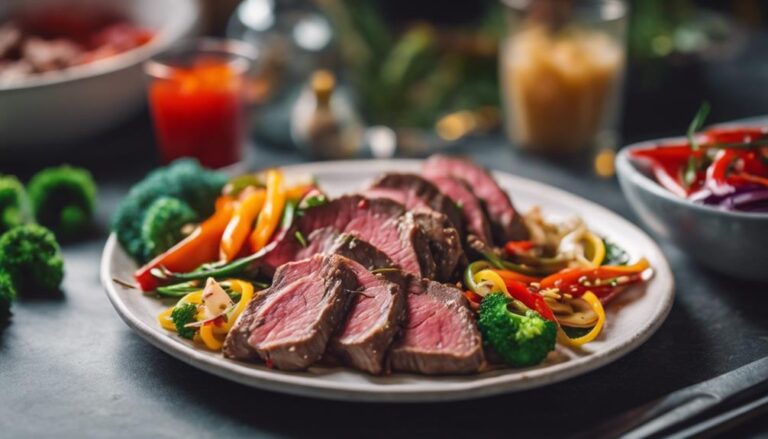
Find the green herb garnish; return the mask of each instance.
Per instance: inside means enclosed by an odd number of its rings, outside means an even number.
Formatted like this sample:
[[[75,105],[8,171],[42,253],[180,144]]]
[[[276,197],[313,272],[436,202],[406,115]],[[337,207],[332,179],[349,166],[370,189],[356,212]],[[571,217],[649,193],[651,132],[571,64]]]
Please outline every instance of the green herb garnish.
[[[710,106],[708,102],[704,101],[699,108],[699,109],[688,127],[687,136],[692,151],[698,151],[700,148],[695,135],[703,126],[706,119],[710,111]],[[699,167],[700,167],[700,161],[695,155],[691,155],[688,160],[682,177],[683,183],[686,188],[690,187],[696,179]]]
[[[306,248],[308,245],[307,239],[305,237],[302,232],[297,230],[294,235],[296,239],[303,248]]]

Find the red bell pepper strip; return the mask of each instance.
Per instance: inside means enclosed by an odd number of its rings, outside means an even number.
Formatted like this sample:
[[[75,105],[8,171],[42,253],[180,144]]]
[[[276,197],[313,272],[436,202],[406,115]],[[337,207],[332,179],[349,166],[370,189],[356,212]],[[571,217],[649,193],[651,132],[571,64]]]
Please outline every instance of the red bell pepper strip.
[[[175,272],[188,272],[194,270],[204,263],[218,260],[220,240],[233,214],[234,209],[232,201],[227,197],[220,197],[216,203],[216,210],[214,214],[202,223],[187,237],[166,252],[158,256],[135,272],[134,276],[142,291],[151,291],[158,287],[158,280],[150,273],[153,269],[162,267]]]
[[[566,293],[583,293],[578,286],[587,287],[583,290],[592,290],[596,295],[600,296],[597,291],[601,291],[602,286],[607,290],[614,287],[608,284],[604,285],[593,285],[587,286],[582,284],[581,280],[585,280],[593,284],[597,280],[602,280],[611,279],[623,276],[627,276],[629,282],[642,279],[640,274],[648,268],[649,264],[645,257],[635,264],[630,266],[605,266],[593,268],[572,268],[566,269],[542,279],[540,283],[542,289],[551,288],[557,288]],[[574,285],[578,287],[571,292],[571,287]]]
[[[512,255],[526,252],[530,250],[534,247],[534,243],[529,240],[523,240],[521,241],[510,241],[506,243],[504,247],[506,251]]]
[[[551,321],[557,321],[552,311],[542,296],[529,290],[525,284],[514,281],[510,282],[504,281],[510,295],[515,299],[520,301],[527,307],[539,313],[544,318]]]

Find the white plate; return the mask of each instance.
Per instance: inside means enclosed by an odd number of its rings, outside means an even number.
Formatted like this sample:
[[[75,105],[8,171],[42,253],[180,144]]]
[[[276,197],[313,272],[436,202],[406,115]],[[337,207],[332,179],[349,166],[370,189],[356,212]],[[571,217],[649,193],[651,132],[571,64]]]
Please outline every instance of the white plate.
[[[668,264],[657,245],[642,231],[621,217],[596,204],[544,184],[502,173],[495,173],[497,180],[512,196],[517,207],[524,210],[538,203],[547,215],[560,218],[570,215],[579,215],[587,221],[591,228],[608,237],[628,251],[634,260],[644,255],[655,269],[655,277],[644,286],[635,287],[621,294],[608,306],[606,326],[599,338],[578,352],[560,346],[543,364],[532,368],[498,370],[470,376],[429,377],[406,374],[396,374],[385,377],[375,377],[342,368],[312,368],[306,372],[283,372],[269,369],[262,365],[238,362],[223,358],[221,354],[209,352],[159,327],[155,317],[167,304],[116,284],[111,279],[131,279],[136,266],[118,245],[114,235],[109,238],[103,253],[101,276],[110,300],[123,320],[143,337],[158,348],[191,365],[228,379],[259,388],[298,395],[339,400],[392,402],[401,401],[443,401],[475,398],[547,385],[596,369],[630,352],[649,338],[664,321],[673,303],[673,278]],[[352,192],[364,187],[369,180],[386,171],[418,171],[421,162],[410,160],[387,161],[350,161],[300,165],[283,168],[287,175],[312,174],[330,195]]]

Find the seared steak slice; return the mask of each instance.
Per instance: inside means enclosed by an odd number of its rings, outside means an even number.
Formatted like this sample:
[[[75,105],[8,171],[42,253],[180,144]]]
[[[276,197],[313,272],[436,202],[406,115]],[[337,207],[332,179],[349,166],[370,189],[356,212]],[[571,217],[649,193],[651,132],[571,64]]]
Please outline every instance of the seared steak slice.
[[[470,247],[481,252],[483,247],[493,245],[490,222],[484,209],[480,201],[463,180],[454,177],[443,175],[438,176],[434,176],[429,179],[439,190],[451,198],[458,204],[461,209],[467,234],[466,240]],[[476,248],[475,243],[481,244],[481,248]]]
[[[278,269],[272,286],[259,297],[255,306],[250,306],[238,321],[225,342],[225,355],[230,356],[245,350],[234,349],[232,345],[241,342],[243,334],[247,334],[246,344],[269,366],[285,370],[303,370],[321,358],[331,336],[343,321],[347,308],[358,286],[357,278],[348,259],[335,255],[328,256],[318,255],[309,259],[285,264]]]
[[[528,233],[518,213],[513,206],[508,194],[503,190],[486,170],[469,161],[443,155],[434,155],[425,161],[422,170],[427,179],[447,175],[462,179],[468,183],[478,198],[484,202],[491,221],[493,235],[498,245],[511,240],[519,240],[527,238]]]
[[[338,333],[331,339],[330,348],[346,365],[374,374],[380,374],[384,369],[384,359],[388,349],[397,334],[405,317],[406,298],[402,285],[388,280],[382,275],[376,275],[357,262],[349,261],[362,291],[354,297],[345,322]]]
[[[442,284],[425,279],[421,280],[414,279],[410,283],[407,298],[407,322],[400,337],[390,349],[389,358],[390,365],[394,370],[420,373],[429,375],[470,373],[477,372],[484,363],[484,357],[481,338],[472,314],[461,291],[454,286]]]
[[[434,274],[431,278],[439,281],[450,282],[459,278],[461,272],[466,264],[466,257],[462,247],[462,242],[456,230],[443,214],[430,209],[415,209],[405,214],[403,222],[407,224],[414,223],[423,233],[429,244],[429,254],[419,254],[419,256],[434,261],[435,269]],[[430,261],[424,261],[425,265]]]
[[[369,198],[390,198],[405,206],[408,211],[418,208],[428,208],[444,214],[450,223],[458,231],[459,236],[463,236],[463,220],[461,212],[452,199],[447,196],[429,181],[416,174],[398,173],[387,173],[378,178],[363,194]]]
[[[406,212],[403,206],[389,199],[378,199],[370,200],[359,195],[351,195],[338,198],[325,204],[307,209],[296,220],[294,225],[270,251],[266,253],[261,262],[261,268],[268,275],[273,273],[276,268],[285,263],[315,254],[327,252],[334,244],[336,238],[344,233],[353,235],[373,245],[386,255],[405,272],[426,277],[434,277],[436,268],[427,239],[416,223],[401,220]],[[297,236],[303,237],[304,244]]]

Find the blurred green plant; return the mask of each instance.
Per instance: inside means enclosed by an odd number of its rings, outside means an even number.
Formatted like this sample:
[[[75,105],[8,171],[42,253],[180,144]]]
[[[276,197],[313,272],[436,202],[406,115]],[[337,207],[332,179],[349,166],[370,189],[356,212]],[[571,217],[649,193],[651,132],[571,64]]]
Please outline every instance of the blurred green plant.
[[[325,0],[320,3],[338,31],[338,42],[347,78],[355,91],[359,106],[369,123],[401,127],[433,127],[440,115],[462,110],[499,105],[499,94],[497,78],[497,41],[503,29],[502,15],[498,4],[491,7],[479,24],[459,28],[440,28],[424,22],[412,23],[397,31],[392,31],[375,2],[370,0]]]

